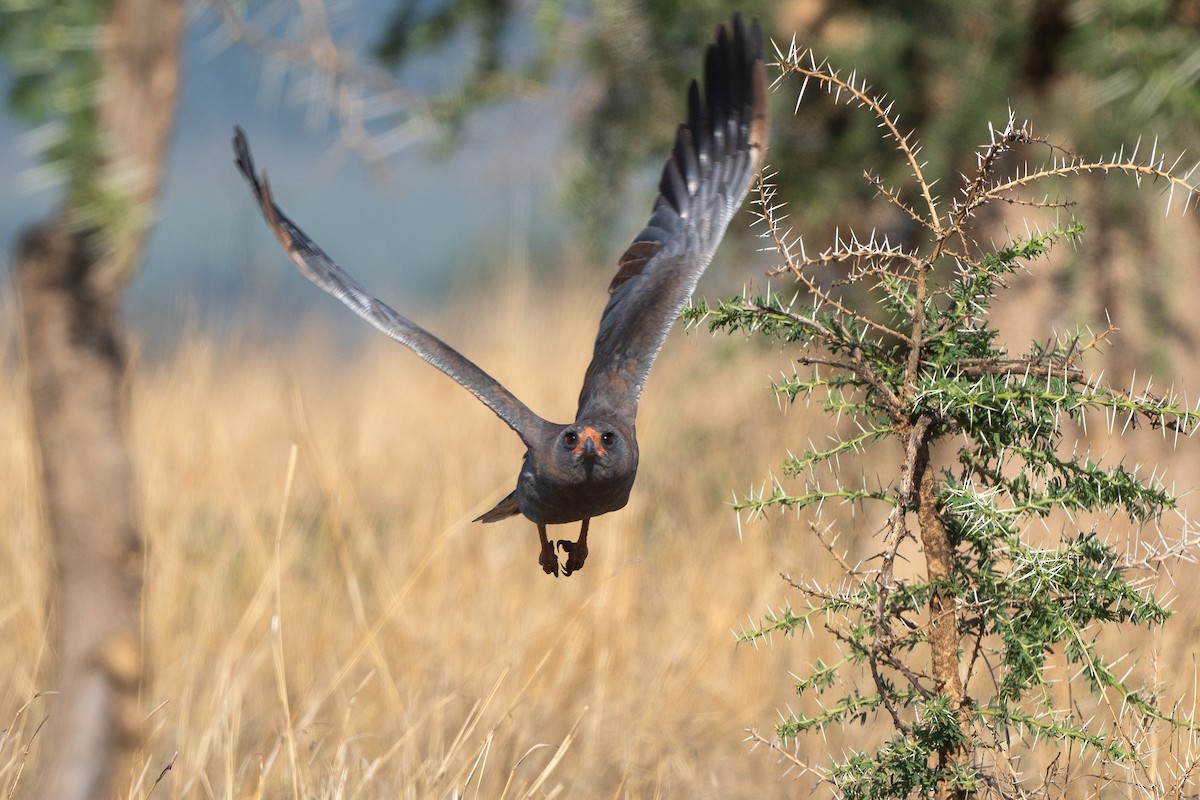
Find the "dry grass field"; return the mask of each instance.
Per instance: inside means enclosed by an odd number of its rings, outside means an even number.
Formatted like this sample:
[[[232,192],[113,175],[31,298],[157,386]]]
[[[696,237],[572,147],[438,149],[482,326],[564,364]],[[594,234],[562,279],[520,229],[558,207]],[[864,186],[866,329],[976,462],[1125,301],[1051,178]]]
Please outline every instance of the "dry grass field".
[[[131,423],[148,551],[143,623],[152,661],[143,704],[148,735],[144,770],[130,796],[144,797],[167,764],[155,797],[771,797],[794,792],[772,755],[748,752],[743,727],[769,728],[790,695],[787,670],[804,655],[786,642],[766,651],[735,645],[732,630],[783,599],[780,571],[802,569],[810,556],[803,537],[758,524],[740,540],[730,493],[766,479],[788,444],[806,439],[804,414],[780,415],[767,387],[781,360],[744,342],[675,333],[649,385],[638,425],[643,455],[637,490],[628,509],[595,521],[588,568],[569,579],[552,579],[538,568],[536,528],[520,519],[485,527],[470,520],[511,489],[522,452],[519,440],[478,401],[383,336],[348,358],[311,329],[287,349],[195,338],[161,363],[140,365],[131,377]],[[9,359],[0,401],[0,519],[8,532],[0,542],[0,716],[7,731],[0,754],[0,785],[6,790],[37,763],[22,752],[53,701],[36,695],[47,659],[46,555],[38,522],[18,364]],[[429,322],[546,415],[565,419],[572,414],[599,310],[595,291],[556,291],[553,304],[527,284],[496,300],[467,303]]]
[[[803,520],[775,518],[739,527],[728,505],[733,493],[764,484],[784,454],[822,436],[817,414],[798,407],[781,414],[768,389],[770,376],[788,367],[785,357],[748,341],[675,331],[649,383],[638,423],[643,458],[630,507],[595,521],[588,567],[570,579],[551,579],[538,568],[535,528],[520,518],[487,527],[470,521],[512,488],[521,454],[520,441],[472,397],[383,336],[347,356],[311,327],[286,348],[193,336],[169,358],[136,366],[130,381],[131,425],[147,549],[143,619],[151,661],[142,703],[147,736],[141,772],[133,778],[129,797],[236,798],[764,798],[805,796],[814,779],[785,774],[790,763],[745,741],[747,726],[766,734],[793,697],[789,670],[798,672],[832,646],[787,638],[759,648],[735,644],[733,631],[790,597],[780,573],[832,580],[838,575]],[[0,385],[0,726],[0,793],[20,792],[36,769],[36,729],[54,702],[40,693],[47,670],[47,559],[38,517],[19,360],[9,355]],[[497,299],[466,301],[426,322],[504,381],[534,409],[556,419],[571,415],[598,314],[596,287],[548,289],[520,282]],[[1190,697],[1200,613],[1182,589],[1168,630],[1145,638],[1140,665],[1153,663]],[[834,736],[805,743],[815,761],[843,752]],[[1197,478],[1193,455],[1177,477],[1182,485]],[[5,339],[11,337],[11,308],[0,314]],[[855,467],[890,474],[890,462]],[[874,526],[856,518],[864,537]]]

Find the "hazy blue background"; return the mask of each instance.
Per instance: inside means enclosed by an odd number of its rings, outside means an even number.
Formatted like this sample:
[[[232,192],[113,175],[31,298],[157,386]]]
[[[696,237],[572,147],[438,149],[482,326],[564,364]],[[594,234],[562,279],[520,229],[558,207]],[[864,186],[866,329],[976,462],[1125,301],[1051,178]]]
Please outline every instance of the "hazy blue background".
[[[318,242],[378,294],[412,313],[485,270],[567,238],[559,229],[566,219],[558,204],[567,149],[564,109],[573,87],[567,77],[541,101],[504,104],[475,116],[461,148],[449,159],[431,159],[431,147],[417,144],[389,160],[390,177],[381,180],[339,146],[330,118],[306,100],[303,73],[289,71],[282,83],[260,55],[235,44],[224,48],[214,15],[194,16],[186,30],[183,85],[160,211],[140,272],[127,297],[125,317],[142,338],[167,340],[190,318],[218,331],[249,315],[267,318],[268,325],[314,314],[340,335],[356,336],[361,324],[296,274],[268,232],[231,160],[230,138],[235,122],[247,130],[259,165],[268,169],[279,204]],[[6,273],[20,230],[53,210],[58,191],[41,185],[29,131],[6,114],[0,116],[0,243]],[[351,46],[375,39],[390,0],[334,5],[337,39]],[[419,65],[409,79],[432,86],[453,76],[454,63],[442,59]]]

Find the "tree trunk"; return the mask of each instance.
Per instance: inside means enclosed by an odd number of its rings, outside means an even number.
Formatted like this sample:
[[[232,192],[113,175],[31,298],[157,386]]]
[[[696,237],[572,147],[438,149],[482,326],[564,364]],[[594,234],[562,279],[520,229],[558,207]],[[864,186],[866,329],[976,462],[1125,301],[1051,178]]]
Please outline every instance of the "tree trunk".
[[[44,502],[55,567],[53,617],[58,697],[52,701],[44,755],[38,766],[42,798],[112,797],[129,774],[129,757],[138,740],[137,697],[141,667],[139,616],[142,561],[134,508],[131,465],[124,439],[121,384],[124,364],[115,312],[119,295],[98,292],[88,279],[97,263],[86,234],[70,232],[65,224],[50,224],[25,233],[16,269],[34,423],[40,456]]]
[[[38,763],[37,797],[58,800],[127,796],[133,761],[141,742],[138,694],[142,676],[143,646],[139,624],[143,550],[136,517],[133,472],[125,435],[125,363],[119,317],[121,295],[138,260],[156,198],[177,95],[183,7],[179,0],[113,0],[98,52],[101,74],[97,107],[104,185],[121,194],[123,218],[102,231],[81,226],[79,210],[66,205],[56,218],[25,233],[15,267],[34,428],[39,455],[44,507],[54,562],[54,585],[50,619],[56,658],[55,690]]]
[[[940,585],[930,599],[929,645],[931,649],[932,669],[939,695],[947,698],[957,718],[960,729],[969,737],[970,731],[965,689],[959,667],[959,637],[956,598]],[[930,442],[925,438],[919,443],[914,471],[914,480],[917,486],[917,510],[920,538],[926,559],[928,580],[936,585],[951,579],[953,565],[953,547],[946,526],[939,513],[936,496],[936,475],[930,464]],[[965,755],[960,748],[949,748],[939,752],[939,767],[944,768]],[[963,797],[964,793],[950,790],[945,784],[940,784],[935,794],[936,800],[950,800]]]

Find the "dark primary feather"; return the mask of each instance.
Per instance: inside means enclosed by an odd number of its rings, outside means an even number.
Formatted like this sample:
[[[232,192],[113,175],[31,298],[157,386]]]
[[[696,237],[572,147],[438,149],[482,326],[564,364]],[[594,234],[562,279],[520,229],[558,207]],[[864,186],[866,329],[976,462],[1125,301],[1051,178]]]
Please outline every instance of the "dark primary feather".
[[[491,409],[515,431],[529,447],[550,426],[497,381],[461,354],[372,295],[340,267],[278,208],[272,200],[265,172],[258,178],[245,134],[240,128],[235,128],[234,146],[237,166],[252,188],[263,213],[285,250],[303,274],[328,293],[339,299],[354,312],[385,334],[408,347],[424,360],[436,367],[467,389]]]
[[[577,419],[613,414],[633,421],[644,382],[671,326],[690,297],[760,167],[767,138],[767,102],[761,35],[756,19],[748,32],[739,14],[735,15],[731,33],[722,25],[705,58],[703,98],[695,82],[688,88],[688,121],[679,127],[672,154],[664,166],[652,217],[619,260],[619,269],[610,286],[611,297],[603,312],[591,362],[585,376]]]

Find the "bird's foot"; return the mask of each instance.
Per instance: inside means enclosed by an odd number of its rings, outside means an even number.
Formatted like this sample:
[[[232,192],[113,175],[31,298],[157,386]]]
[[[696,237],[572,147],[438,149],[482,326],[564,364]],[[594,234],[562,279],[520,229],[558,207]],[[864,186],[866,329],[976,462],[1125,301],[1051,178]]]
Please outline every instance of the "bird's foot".
[[[539,558],[539,563],[546,574],[558,577],[559,573],[559,566],[557,554],[553,544],[548,537],[545,524],[538,524],[539,539],[541,548]]]
[[[539,563],[546,574],[558,577],[560,570],[558,557],[553,545],[548,541],[544,543],[539,556]]]
[[[569,576],[583,567],[588,554],[586,538],[582,538],[578,541],[559,540],[556,546],[569,555],[562,569],[564,577]]]

